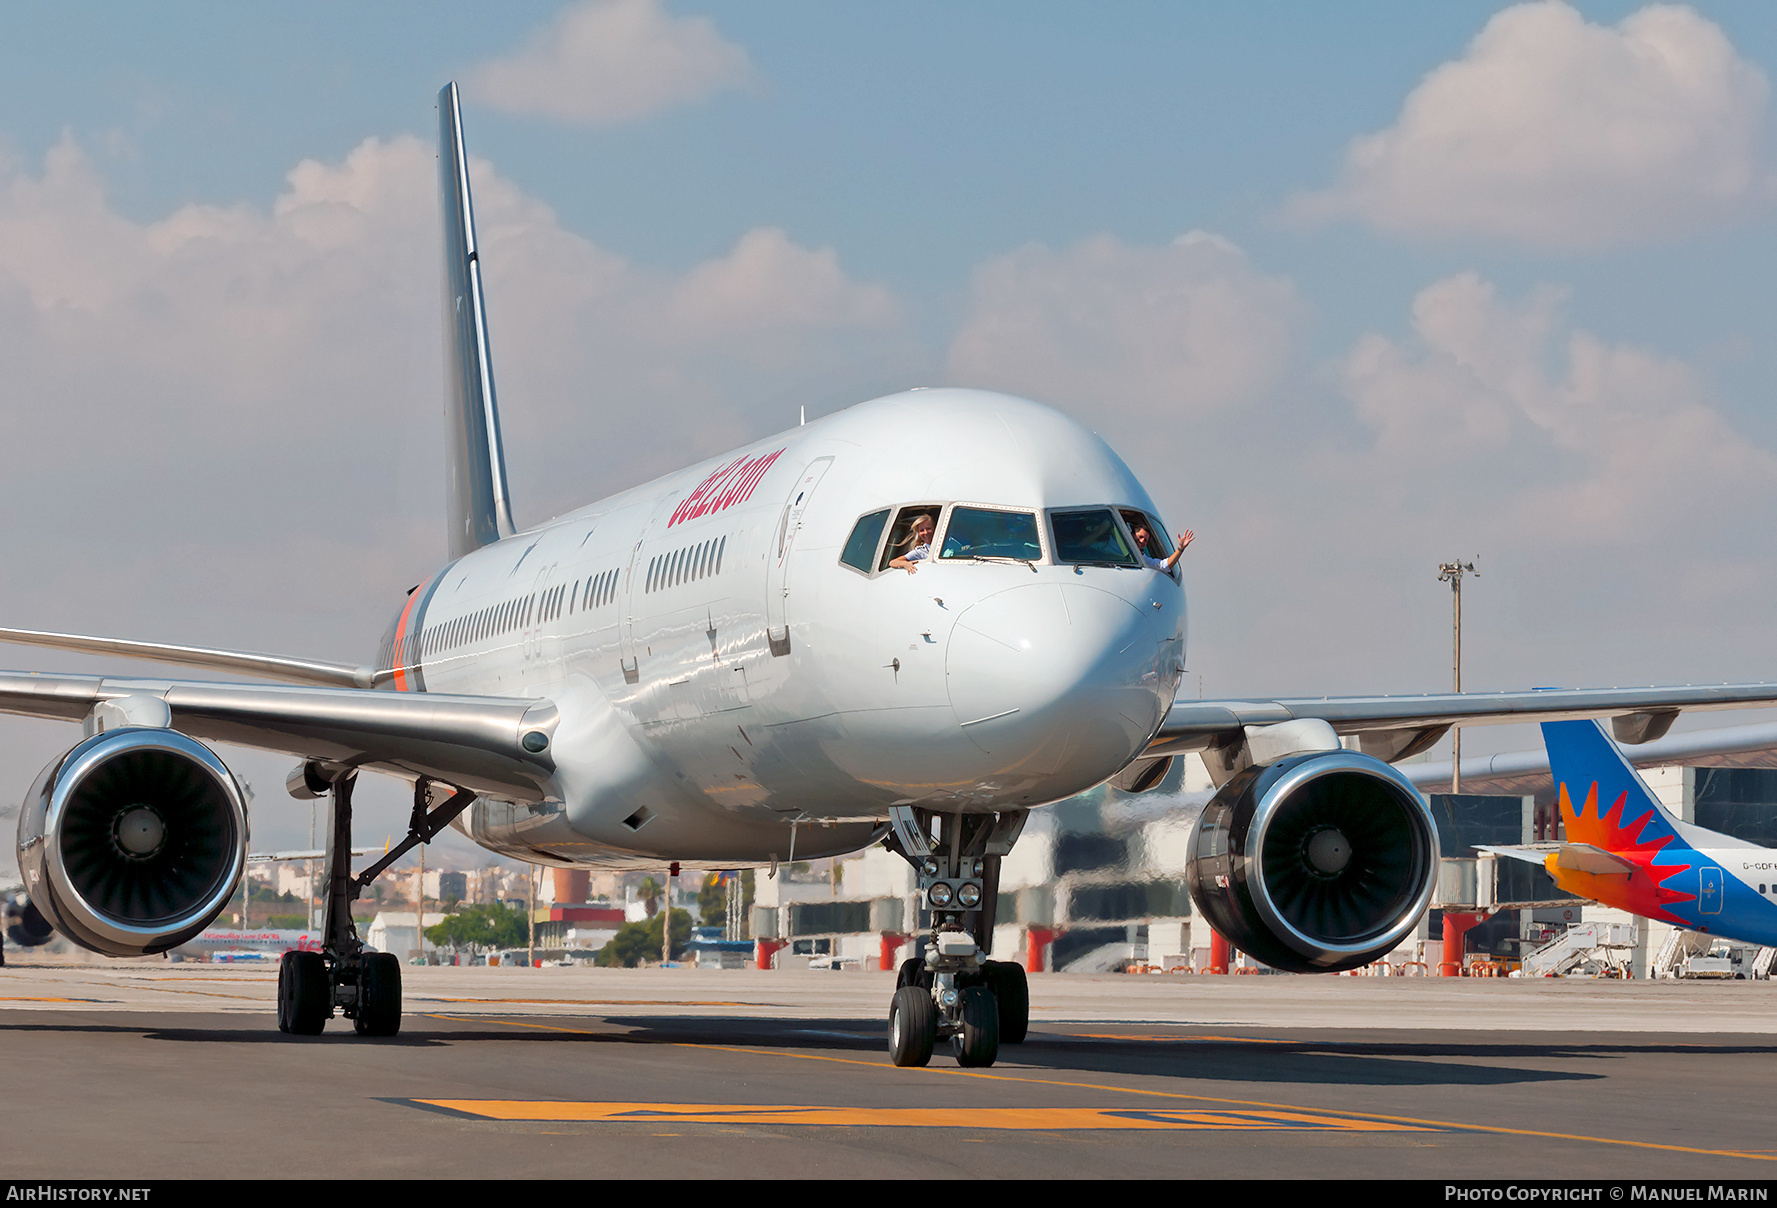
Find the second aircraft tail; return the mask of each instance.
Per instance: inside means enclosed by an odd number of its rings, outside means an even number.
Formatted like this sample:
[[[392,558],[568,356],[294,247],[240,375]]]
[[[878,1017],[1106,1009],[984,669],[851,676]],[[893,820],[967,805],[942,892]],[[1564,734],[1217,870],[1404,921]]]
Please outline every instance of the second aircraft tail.
[[[1545,722],[1542,727],[1567,838],[1561,853],[1548,857],[1547,868],[1558,885],[1569,892],[1653,918],[1685,924],[1669,907],[1696,897],[1667,887],[1666,882],[1696,865],[1694,849],[1699,830],[1676,817],[1662,805],[1595,720]]]

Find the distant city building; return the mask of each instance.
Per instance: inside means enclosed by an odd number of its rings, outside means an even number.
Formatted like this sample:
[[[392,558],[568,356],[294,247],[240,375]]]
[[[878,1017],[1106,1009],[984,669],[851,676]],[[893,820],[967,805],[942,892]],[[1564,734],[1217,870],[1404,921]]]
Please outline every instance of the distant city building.
[[[364,936],[365,943],[374,950],[393,954],[405,961],[422,955],[421,925],[414,912],[382,911],[373,918]],[[428,927],[439,925],[446,916],[441,912],[425,912],[423,926]],[[427,940],[422,947],[425,952],[435,951],[437,947]]]
[[[278,861],[273,863],[274,889],[280,895],[287,893],[300,900],[306,901],[310,898],[312,881],[309,872],[309,861]]]
[[[456,900],[462,901],[468,897],[469,876],[466,872],[443,869],[428,869],[424,875],[424,893],[429,901]]]

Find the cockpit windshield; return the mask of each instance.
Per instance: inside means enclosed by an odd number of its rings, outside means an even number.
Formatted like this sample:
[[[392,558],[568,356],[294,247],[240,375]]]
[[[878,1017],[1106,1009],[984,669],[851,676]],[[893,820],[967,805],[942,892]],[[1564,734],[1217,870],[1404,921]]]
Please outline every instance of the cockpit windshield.
[[[1056,562],[1133,567],[1139,564],[1111,510],[1103,509],[1052,512],[1050,517]]]
[[[1123,508],[1120,512],[1141,553],[1151,558],[1164,559],[1172,553],[1164,527],[1158,524],[1152,517],[1137,509]]]
[[[940,555],[940,559],[970,559],[1001,558],[1035,562],[1043,557],[1035,513],[960,506],[951,511]]]
[[[943,504],[922,504],[902,507],[897,516],[888,541],[883,549],[877,570],[887,570],[894,559],[917,555],[922,558],[928,556],[931,538],[942,510]]]
[[[870,573],[876,551],[889,515],[889,509],[885,508],[860,518],[847,541],[841,556],[841,562],[866,574]]]

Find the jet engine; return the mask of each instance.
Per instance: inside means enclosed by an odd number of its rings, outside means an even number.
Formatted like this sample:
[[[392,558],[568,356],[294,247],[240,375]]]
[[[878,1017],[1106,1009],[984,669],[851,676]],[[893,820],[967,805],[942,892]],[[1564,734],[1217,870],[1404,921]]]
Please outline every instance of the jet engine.
[[[1201,914],[1236,947],[1271,967],[1292,972],[1334,972],[1367,964],[1399,945],[1430,904],[1436,880],[1439,848],[1436,826],[1426,801],[1405,777],[1380,760],[1352,751],[1338,750],[1296,755],[1266,766],[1248,767],[1229,779],[1206,807],[1191,835],[1187,855],[1188,888]]]
[[[55,932],[24,892],[7,895],[4,905],[6,941],[20,948],[36,947],[47,943],[54,938]]]
[[[38,778],[21,808],[18,837],[19,866],[32,902],[54,929],[81,946],[111,956],[139,956],[171,949],[201,932],[221,911],[238,884],[245,864],[248,836],[246,794],[222,761],[205,745],[165,728],[123,727],[90,737],[50,764]]]

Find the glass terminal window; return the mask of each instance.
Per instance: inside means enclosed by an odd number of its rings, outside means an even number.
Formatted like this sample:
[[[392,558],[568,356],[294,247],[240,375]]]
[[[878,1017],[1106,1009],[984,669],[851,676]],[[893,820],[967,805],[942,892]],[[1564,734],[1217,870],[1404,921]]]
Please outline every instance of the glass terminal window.
[[[944,559],[968,559],[1001,558],[1035,562],[1043,557],[1035,513],[959,506],[952,510],[948,523],[940,557]]]
[[[1139,564],[1111,509],[1098,509],[1054,512],[1050,515],[1055,561],[1065,563],[1128,567],[1135,567]]]

